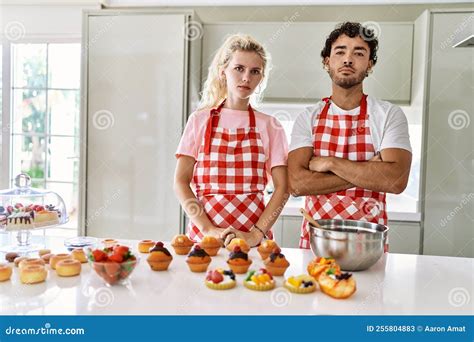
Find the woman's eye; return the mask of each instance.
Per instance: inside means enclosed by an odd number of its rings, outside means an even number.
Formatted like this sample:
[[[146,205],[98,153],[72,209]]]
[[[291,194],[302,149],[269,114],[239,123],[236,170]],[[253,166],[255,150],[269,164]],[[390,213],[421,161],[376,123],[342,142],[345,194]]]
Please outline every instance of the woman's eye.
[[[261,73],[260,70],[256,69],[254,70],[252,70],[252,74],[253,74],[257,75]]]

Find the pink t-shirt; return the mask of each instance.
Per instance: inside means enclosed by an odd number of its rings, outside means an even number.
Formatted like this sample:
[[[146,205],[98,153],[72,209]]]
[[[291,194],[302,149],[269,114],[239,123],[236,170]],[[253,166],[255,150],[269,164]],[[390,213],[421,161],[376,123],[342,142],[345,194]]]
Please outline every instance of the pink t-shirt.
[[[274,166],[287,165],[288,145],[284,130],[279,121],[274,117],[254,110],[256,119],[256,125],[261,137],[266,157],[266,167],[268,174]],[[182,155],[190,156],[197,159],[199,147],[203,142],[207,121],[209,117],[209,110],[203,110],[192,113],[188,120],[176,153],[177,158]],[[218,126],[226,129],[247,128],[249,125],[249,116],[248,111],[245,111],[222,108],[219,121]]]

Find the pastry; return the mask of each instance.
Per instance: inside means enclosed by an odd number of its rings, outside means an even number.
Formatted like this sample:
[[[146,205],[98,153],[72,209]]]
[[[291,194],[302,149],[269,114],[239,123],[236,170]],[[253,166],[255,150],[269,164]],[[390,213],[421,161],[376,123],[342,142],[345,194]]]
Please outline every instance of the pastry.
[[[51,250],[49,249],[42,249],[38,251],[39,256],[41,257],[46,254],[50,254],[51,252]]]
[[[51,256],[54,254],[50,253],[47,253],[49,254],[42,255],[41,258],[45,263],[45,264],[49,264]]]
[[[81,272],[81,262],[77,260],[69,259],[63,259],[65,260],[60,260],[56,265],[56,272],[58,276],[65,277],[75,276],[80,274]]]
[[[171,243],[171,245],[174,249],[177,255],[187,255],[190,251],[194,243],[193,241],[189,239],[186,235],[181,234],[174,237]]]
[[[347,298],[353,294],[356,290],[356,283],[354,279],[350,273],[342,273],[339,269],[331,268],[326,271],[320,274],[318,281],[321,291],[334,298],[343,299]]]
[[[15,267],[19,267],[19,263],[24,260],[29,258],[25,256],[21,256],[23,257],[19,257],[15,258],[14,262],[15,266]]]
[[[316,280],[312,276],[304,274],[299,276],[290,277],[285,281],[284,286],[286,288],[290,291],[294,293],[298,293],[303,294],[314,292],[316,289]]]
[[[263,241],[257,249],[257,250],[260,255],[262,260],[265,260],[272,252],[276,247],[278,247],[277,243],[273,240],[267,240]]]
[[[227,245],[227,249],[230,251],[233,251],[235,246],[239,246],[243,252],[247,253],[250,251],[250,247],[249,246],[245,240],[240,238],[235,238],[231,240],[231,242]]]
[[[334,258],[328,257],[327,258],[323,257],[317,257],[314,259],[308,264],[307,268],[308,274],[312,276],[317,281],[319,277],[321,273],[322,273],[330,268],[335,268],[339,269],[339,267],[336,263]]]
[[[44,226],[55,225],[59,223],[59,216],[57,211],[41,210],[37,211],[35,211],[34,218],[34,222],[36,227]]]
[[[30,229],[34,228],[33,222],[34,218],[34,212],[16,211],[18,212],[13,212],[7,219],[7,230],[9,229],[13,230],[26,229]]]
[[[221,242],[216,238],[212,236],[204,236],[200,244],[201,246],[206,252],[210,256],[216,256],[218,252],[221,247]]]
[[[264,262],[265,266],[270,273],[275,276],[282,276],[290,265],[283,254],[281,254],[281,250],[277,246],[270,255]]]
[[[240,246],[236,245],[238,246],[235,246],[233,251],[229,254],[229,258],[227,261],[227,263],[234,273],[238,274],[242,274],[246,273],[252,262],[253,261],[248,258],[248,254],[241,250]]]
[[[20,255],[17,253],[13,252],[9,252],[7,253],[6,253],[5,257],[6,261],[11,262],[12,262]]]
[[[225,290],[233,288],[236,286],[236,279],[235,275],[232,270],[224,270],[219,268],[215,270],[207,272],[205,283],[207,287],[216,290]]]
[[[201,245],[195,245],[193,249],[189,254],[186,260],[188,266],[192,272],[205,272],[211,262],[211,257],[205,252],[206,251],[199,246]]]
[[[0,264],[0,282],[2,282],[10,279],[10,278],[12,274],[12,269],[9,265],[5,264]]]
[[[50,266],[53,270],[56,268],[56,264],[60,261],[66,259],[71,259],[71,255],[69,254],[62,253],[60,254],[53,254],[50,258],[49,262]]]
[[[20,281],[25,284],[34,284],[44,282],[47,276],[47,271],[45,267],[46,266],[38,265],[29,265],[24,267],[24,268],[20,270]]]
[[[71,258],[80,262],[81,263],[85,263],[87,262],[87,258],[83,249],[81,248],[76,248],[71,251]]]
[[[275,286],[275,282],[273,278],[271,273],[266,270],[265,268],[261,268],[258,272],[254,270],[248,272],[244,281],[244,286],[252,290],[261,291],[265,291],[272,290]]]
[[[153,271],[163,271],[167,270],[173,258],[169,251],[164,246],[163,242],[157,242],[153,248],[149,250],[150,254],[147,259],[147,261]]]
[[[107,239],[102,240],[102,242],[105,248],[109,248],[114,246],[119,243],[118,242],[117,240],[111,238],[107,238]]]
[[[20,270],[27,266],[32,265],[37,265],[44,266],[45,264],[44,260],[43,260],[40,258],[27,258],[21,261],[20,260],[19,266],[18,266]]]
[[[149,250],[155,246],[155,242],[152,240],[141,240],[138,244],[138,251],[141,253],[149,253]]]

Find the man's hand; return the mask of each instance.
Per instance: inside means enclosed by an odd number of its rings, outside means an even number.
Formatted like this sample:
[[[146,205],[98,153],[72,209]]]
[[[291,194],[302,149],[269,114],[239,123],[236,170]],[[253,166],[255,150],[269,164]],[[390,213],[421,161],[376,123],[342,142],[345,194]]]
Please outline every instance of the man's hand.
[[[332,157],[312,157],[309,163],[309,170],[317,172],[329,172],[330,170],[330,166]]]

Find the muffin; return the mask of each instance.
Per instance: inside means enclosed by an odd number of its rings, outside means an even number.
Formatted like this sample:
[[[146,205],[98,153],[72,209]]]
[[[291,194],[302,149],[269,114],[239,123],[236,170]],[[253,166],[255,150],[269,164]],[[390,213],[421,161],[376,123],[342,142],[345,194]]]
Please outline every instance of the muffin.
[[[252,262],[253,261],[248,258],[248,254],[241,250],[240,246],[235,246],[233,251],[230,253],[229,258],[227,261],[227,263],[234,273],[238,274],[242,274],[246,273]]]
[[[207,287],[216,290],[225,290],[233,288],[236,286],[236,279],[235,275],[232,270],[224,270],[219,268],[219,269],[208,271],[206,278],[205,283]]]
[[[285,282],[284,287],[288,289],[290,292],[302,294],[313,293],[316,289],[316,281],[313,277],[309,275],[304,274],[297,276],[293,277],[289,277]]]
[[[149,253],[151,248],[152,248],[155,246],[155,242],[153,240],[149,240],[141,240],[138,244],[138,251],[141,253]]]
[[[240,238],[235,238],[231,240],[231,242],[227,245],[227,249],[232,252],[233,251],[235,246],[239,246],[242,251],[246,253],[247,253],[250,251],[250,247],[249,246],[245,240]]]
[[[345,299],[351,296],[356,290],[356,283],[354,279],[350,273],[342,273],[341,271],[334,268],[331,268],[320,274],[318,281],[319,286],[322,292],[334,298],[339,299]]]
[[[212,236],[204,236],[204,237],[201,242],[200,245],[206,252],[209,256],[216,256],[218,252],[221,247],[221,242],[216,238]]]
[[[188,266],[192,272],[205,272],[211,262],[211,258],[200,245],[196,245],[193,249],[189,254],[186,260]]]
[[[264,261],[265,266],[270,273],[275,276],[281,276],[283,275],[290,264],[289,263],[281,252],[280,248],[275,248],[268,258]]]
[[[187,255],[190,251],[194,243],[193,241],[189,239],[186,235],[182,234],[178,235],[176,235],[173,239],[171,243],[171,245],[174,249],[176,254],[181,255]]]
[[[71,258],[80,262],[81,263],[85,263],[87,262],[87,258],[83,249],[81,248],[76,248],[71,251]]]
[[[244,286],[252,290],[259,291],[265,291],[272,290],[275,286],[275,282],[271,274],[264,268],[262,268],[257,272],[253,270],[248,273],[244,281]]]
[[[277,243],[273,240],[264,240],[257,249],[258,252],[263,260],[267,259],[274,249],[278,247]]]
[[[173,258],[169,251],[164,246],[163,242],[157,242],[153,248],[149,250],[150,254],[147,259],[147,261],[153,271],[162,271],[167,270]]]

